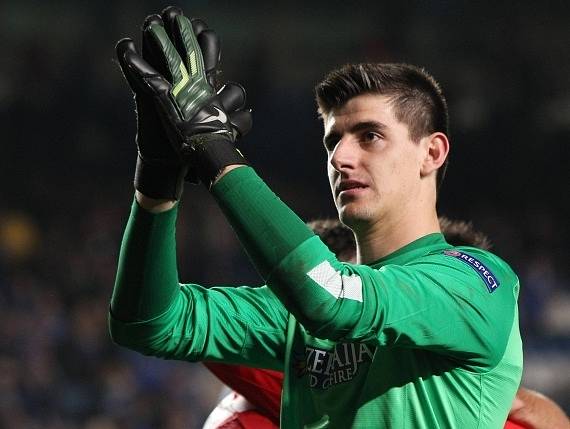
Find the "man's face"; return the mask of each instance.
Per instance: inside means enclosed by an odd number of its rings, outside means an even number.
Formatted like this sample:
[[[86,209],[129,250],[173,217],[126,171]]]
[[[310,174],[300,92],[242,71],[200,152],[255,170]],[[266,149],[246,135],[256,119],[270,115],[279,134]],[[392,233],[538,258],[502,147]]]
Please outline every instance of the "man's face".
[[[395,221],[407,210],[412,210],[413,199],[419,197],[420,167],[424,154],[420,145],[410,139],[407,126],[396,119],[387,97],[373,94],[365,94],[350,99],[346,104],[324,116],[324,142],[328,157],[328,176],[335,203],[341,220],[352,228],[366,227],[380,221]]]

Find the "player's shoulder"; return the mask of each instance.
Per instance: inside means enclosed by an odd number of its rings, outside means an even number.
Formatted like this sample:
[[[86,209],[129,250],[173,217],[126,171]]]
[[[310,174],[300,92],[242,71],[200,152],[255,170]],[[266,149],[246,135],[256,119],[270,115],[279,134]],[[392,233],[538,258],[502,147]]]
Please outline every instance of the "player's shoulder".
[[[457,246],[447,245],[435,250],[431,250],[413,262],[427,262],[442,263],[442,261],[460,261],[466,264],[474,266],[478,268],[481,264],[492,267],[506,275],[515,276],[514,272],[508,263],[496,254],[490,251],[475,247],[465,246]]]
[[[477,277],[483,282],[490,292],[494,292],[502,283],[508,284],[512,287],[518,284],[518,278],[507,262],[497,255],[489,251],[474,247],[466,246],[450,246],[429,252],[424,257],[420,258],[420,262],[431,263],[438,269],[445,267],[454,270],[459,270],[464,272],[474,278]]]
[[[501,274],[506,277],[516,278],[516,274],[508,263],[502,258],[491,251],[469,246],[460,246],[451,248],[451,251],[459,252],[461,254],[458,258],[469,263],[473,263],[474,261],[478,261],[481,263],[485,263],[488,267],[493,268],[496,272]]]

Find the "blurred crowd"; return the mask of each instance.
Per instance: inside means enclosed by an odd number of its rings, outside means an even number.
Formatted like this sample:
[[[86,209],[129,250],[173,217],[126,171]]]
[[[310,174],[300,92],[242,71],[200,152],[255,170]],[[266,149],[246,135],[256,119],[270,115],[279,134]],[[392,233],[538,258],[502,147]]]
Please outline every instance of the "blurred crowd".
[[[328,69],[348,61],[406,61],[426,66],[442,83],[450,105],[453,149],[449,172],[440,197],[440,211],[450,217],[470,220],[491,238],[495,251],[512,265],[521,279],[520,315],[525,351],[525,384],[549,395],[570,413],[570,250],[568,179],[570,123],[568,12],[560,2],[517,2],[516,10],[502,4],[481,11],[470,2],[405,2],[397,6],[363,2],[359,9],[340,2],[335,13],[329,2],[315,1],[310,12],[290,6],[273,8],[254,0],[246,11],[226,3],[222,11],[203,1],[193,6],[222,34],[225,75],[246,85],[254,111],[254,128],[243,150],[272,188],[306,220],[334,214],[327,185],[318,121],[310,88]],[[56,8],[48,2],[10,1],[0,4],[4,24],[0,36],[7,44],[0,70],[0,123],[3,137],[0,161],[0,310],[0,428],[199,428],[218,398],[220,385],[201,365],[147,358],[114,346],[109,338],[106,321],[121,237],[133,197],[132,180],[135,159],[133,102],[113,60],[114,41],[136,32],[144,16],[166,5],[150,1],[122,1],[109,5],[66,1]],[[180,280],[207,284],[257,284],[261,283],[219,211],[204,190],[190,186],[184,197],[178,230]]]

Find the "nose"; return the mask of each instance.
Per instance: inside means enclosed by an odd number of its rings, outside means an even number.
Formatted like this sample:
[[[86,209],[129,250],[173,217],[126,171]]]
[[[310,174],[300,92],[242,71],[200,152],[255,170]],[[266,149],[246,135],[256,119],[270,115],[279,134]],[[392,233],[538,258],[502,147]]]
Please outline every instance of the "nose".
[[[344,137],[340,139],[340,140],[335,147],[330,157],[330,163],[335,170],[342,172],[351,169],[355,167],[357,158],[357,154],[349,138]]]

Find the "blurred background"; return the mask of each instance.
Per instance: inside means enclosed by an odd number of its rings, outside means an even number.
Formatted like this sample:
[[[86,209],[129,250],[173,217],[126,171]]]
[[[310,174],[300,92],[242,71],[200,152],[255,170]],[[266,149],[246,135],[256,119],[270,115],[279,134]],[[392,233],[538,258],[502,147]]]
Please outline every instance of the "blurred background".
[[[321,127],[315,109],[312,87],[328,70],[351,61],[403,61],[426,67],[442,84],[450,106],[452,147],[450,166],[440,199],[440,211],[449,217],[470,220],[493,240],[495,252],[511,263],[521,280],[520,310],[525,352],[524,384],[550,396],[570,413],[570,253],[568,249],[570,209],[570,80],[570,9],[566,1],[471,2],[466,0],[322,2],[178,1],[188,15],[203,17],[222,36],[224,77],[245,84],[254,114],[254,129],[242,144],[245,153],[268,184],[305,220],[335,215],[325,174],[325,155],[321,145]],[[0,428],[87,428],[94,429],[199,428],[218,398],[220,385],[200,364],[168,362],[140,356],[111,344],[107,331],[106,320],[121,237],[133,197],[132,181],[135,159],[133,100],[114,59],[114,42],[125,36],[139,37],[139,26],[146,15],[161,10],[167,3],[146,0],[105,2],[4,0],[1,4],[0,119],[2,135],[0,163]],[[261,284],[228,226],[206,191],[187,185],[178,228],[180,280],[207,284]]]

